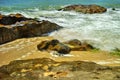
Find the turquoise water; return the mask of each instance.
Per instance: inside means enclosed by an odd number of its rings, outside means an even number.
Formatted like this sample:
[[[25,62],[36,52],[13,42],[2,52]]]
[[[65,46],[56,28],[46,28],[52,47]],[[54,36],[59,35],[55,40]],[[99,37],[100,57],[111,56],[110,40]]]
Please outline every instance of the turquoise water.
[[[21,10],[32,9],[36,8],[43,9],[50,9],[48,10],[59,8],[64,5],[75,4],[96,4],[106,7],[110,8],[111,7],[115,7],[120,8],[120,0],[0,0],[0,10],[10,10],[8,11],[13,10],[23,9]]]
[[[47,20],[58,24],[59,25],[65,27],[59,31],[56,31],[50,34],[50,36],[54,36],[53,37],[62,41],[68,40],[73,38],[78,39],[82,41],[86,41],[96,47],[102,49],[100,50],[105,50],[109,51],[115,49],[115,48],[119,48],[120,50],[120,0],[0,0],[0,13],[5,14],[16,13],[20,13],[27,17],[34,18],[38,18],[38,20]],[[71,4],[97,4],[103,6],[107,8],[107,12],[106,12],[102,14],[83,14],[72,11],[59,11],[55,10],[66,5],[70,5]],[[114,8],[113,7],[117,9],[114,11],[110,8]]]

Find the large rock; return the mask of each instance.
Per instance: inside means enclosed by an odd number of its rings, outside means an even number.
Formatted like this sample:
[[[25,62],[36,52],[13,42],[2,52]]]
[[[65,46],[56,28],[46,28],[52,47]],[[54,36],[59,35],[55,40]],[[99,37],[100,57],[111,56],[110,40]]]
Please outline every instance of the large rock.
[[[26,18],[19,14],[16,14],[16,16],[12,14],[10,15],[8,16],[10,17],[6,16],[0,15],[0,25],[1,23],[0,28],[0,44],[2,44],[16,39],[21,38],[31,37],[42,36],[45,34],[47,34],[51,32],[59,29],[62,28],[62,27],[54,23],[48,21],[44,21],[43,19],[43,21],[39,21],[32,19]],[[12,24],[13,25],[8,25],[8,24]]]
[[[60,10],[67,11],[71,11],[72,10],[77,12],[88,13],[92,14],[95,13],[102,13],[107,11],[107,9],[98,5],[69,5],[71,6],[67,6],[63,8],[59,9]]]
[[[64,54],[68,54],[71,50],[68,46],[62,43],[55,39],[48,41],[43,41],[39,44],[37,46],[38,49],[41,50],[50,50],[57,51],[59,53]]]
[[[51,32],[59,29],[61,28],[63,28],[58,25],[54,23],[47,21],[43,21],[45,20],[41,21],[27,20],[28,21],[24,21],[19,23],[20,25],[19,27],[19,25],[14,27],[14,30],[17,30],[18,33],[20,38],[22,37],[26,38],[24,37],[29,37],[42,36],[43,35]]]
[[[120,80],[120,69],[119,65],[118,67],[111,68],[113,67],[107,67],[99,65],[93,62],[74,61],[71,61],[57,62],[51,59],[47,58],[40,58],[38,59],[22,60],[12,61],[10,64],[0,67],[0,80],[55,80],[53,79],[58,80]]]

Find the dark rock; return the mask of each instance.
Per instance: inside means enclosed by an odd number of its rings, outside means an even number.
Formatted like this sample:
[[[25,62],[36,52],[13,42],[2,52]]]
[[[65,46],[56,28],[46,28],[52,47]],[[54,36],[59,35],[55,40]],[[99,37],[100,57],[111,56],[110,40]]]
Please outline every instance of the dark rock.
[[[114,8],[112,8],[112,10],[117,10]]]
[[[0,80],[53,80],[54,78],[62,80],[75,80],[73,79],[82,80],[92,80],[96,79],[103,80],[119,80],[119,72],[120,67],[114,69],[117,69],[115,70],[111,67],[102,66],[97,64],[93,62],[76,61],[66,62],[68,61],[61,62],[57,62],[51,59],[47,58],[40,58],[38,59],[22,60],[12,61],[10,64],[0,67]]]
[[[59,52],[57,53],[65,54],[69,53],[71,50],[68,46],[62,43],[55,39],[48,41],[43,41],[39,44],[37,46],[38,49],[41,50],[53,50]]]
[[[33,19],[26,18],[19,14],[12,14],[8,16],[6,16],[0,15],[0,44],[2,44],[16,39],[21,38],[25,38],[34,37],[41,36],[43,35],[59,29],[62,28],[62,27],[54,23],[47,21],[42,20],[44,21],[37,21]],[[9,24],[13,24],[15,25],[7,25]],[[15,22],[16,24],[14,24]]]
[[[28,20],[30,19],[24,17],[23,15],[19,14],[11,14],[7,16],[1,15],[0,16],[0,24],[7,25],[15,24],[17,22]]]
[[[96,13],[102,13],[107,11],[107,9],[98,5],[69,5],[71,6],[67,6],[63,8],[59,9],[60,10],[67,11],[71,11],[72,10],[78,12],[87,13],[91,14]]]
[[[0,44],[8,42],[14,40],[18,38],[18,35],[11,29],[4,27],[0,27]]]
[[[42,36],[44,34],[52,32],[52,31],[60,29],[61,27],[54,23],[52,23],[48,21],[40,21],[40,22],[32,20],[29,20],[19,23],[24,25],[15,27],[17,30],[19,34],[19,37],[25,37],[23,38],[29,37]]]
[[[60,43],[56,45],[53,47],[53,50],[58,51],[58,53],[64,54],[68,54],[71,50],[71,48],[70,48],[66,45],[62,43]]]

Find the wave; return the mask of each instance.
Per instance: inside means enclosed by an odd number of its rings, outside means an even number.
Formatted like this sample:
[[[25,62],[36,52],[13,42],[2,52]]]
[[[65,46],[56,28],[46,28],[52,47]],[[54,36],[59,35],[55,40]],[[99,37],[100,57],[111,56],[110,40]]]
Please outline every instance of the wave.
[[[1,11],[0,13],[6,14],[15,13],[20,13],[27,17],[33,18],[37,18],[39,20],[47,20],[58,24],[59,25],[65,27],[59,31],[54,32],[49,35],[62,41],[64,41],[72,39],[78,39],[82,41],[86,41],[96,47],[102,49],[100,50],[105,50],[109,51],[115,48],[120,48],[120,15],[120,8],[115,8],[117,9],[113,11],[110,7],[107,12],[102,14],[84,14],[72,11],[66,11],[48,10],[42,10],[38,8],[33,8],[35,9],[20,10],[9,12]]]

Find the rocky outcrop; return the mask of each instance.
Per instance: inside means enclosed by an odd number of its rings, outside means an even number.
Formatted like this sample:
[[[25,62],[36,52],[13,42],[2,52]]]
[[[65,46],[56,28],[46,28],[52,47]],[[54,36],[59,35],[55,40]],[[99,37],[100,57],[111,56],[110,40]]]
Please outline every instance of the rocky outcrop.
[[[37,48],[40,50],[50,50],[57,51],[59,53],[64,54],[68,54],[71,50],[68,46],[62,43],[55,39],[48,41],[44,41],[37,45]]]
[[[18,38],[18,35],[11,29],[4,27],[0,27],[0,44],[8,42],[14,40]]]
[[[20,38],[22,37],[26,38],[24,37],[30,37],[41,36],[45,34],[49,33],[55,30],[57,30],[61,28],[63,28],[58,25],[54,23],[47,21],[43,21],[45,20],[41,21],[28,20],[26,21],[25,21],[18,23],[19,24],[12,29],[16,30]]]
[[[19,14],[12,14],[8,16],[2,16],[1,14],[0,19],[0,25],[1,23],[0,30],[0,44],[2,44],[16,39],[21,38],[32,37],[41,36],[45,34],[47,34],[51,32],[59,29],[62,28],[62,27],[54,23],[48,21],[44,21],[43,19],[43,21],[39,21],[32,19],[26,18],[23,16]],[[7,25],[10,24],[12,25]]]
[[[41,58],[37,59],[23,60],[12,61],[10,64],[0,67],[0,80],[51,80],[55,79],[60,80],[92,80],[120,80],[120,67],[108,67],[102,66],[92,62],[75,61],[69,62],[57,62],[51,59],[47,58]]]
[[[47,40],[43,41],[37,45],[38,50],[43,51],[43,50],[50,51],[48,50],[53,51],[58,51],[56,52],[63,54],[67,54],[71,52],[69,51],[87,51],[91,50],[96,49],[96,48],[89,44],[85,42],[82,42],[76,39],[74,39],[64,42],[59,42],[58,40],[54,39],[52,40]]]
[[[63,8],[62,8],[58,10],[68,11],[72,11],[70,10],[74,11],[79,12],[92,14],[95,13],[102,13],[107,11],[107,9],[98,5],[69,5],[71,6],[67,6]]]
[[[82,42],[76,39],[73,39],[65,42],[64,43],[70,47],[72,51],[86,51],[96,49],[94,47],[86,42]]]
[[[18,14],[14,14],[6,15],[8,16],[2,15],[0,13],[0,24],[7,25],[15,24],[17,22],[28,20],[30,20],[30,18],[26,18],[22,15],[17,13]]]

